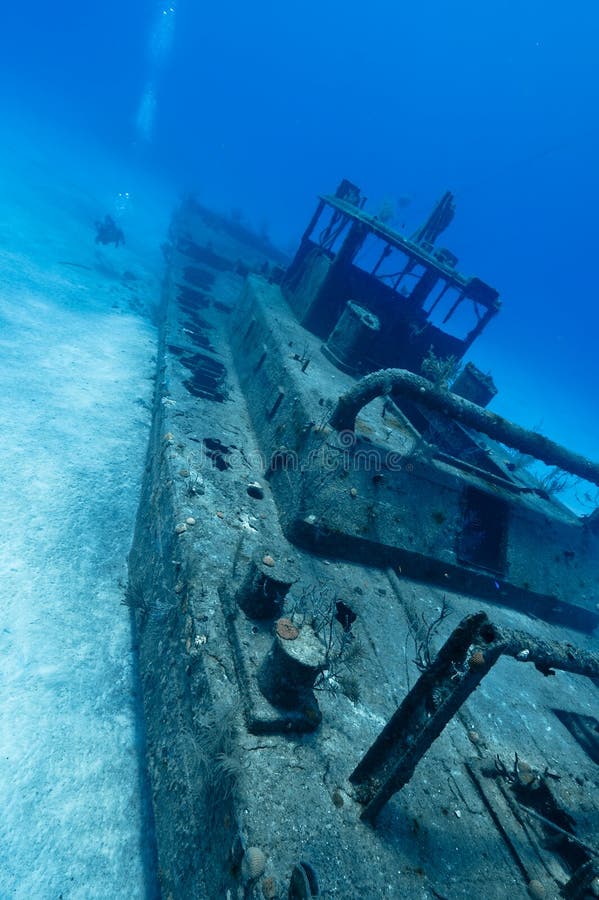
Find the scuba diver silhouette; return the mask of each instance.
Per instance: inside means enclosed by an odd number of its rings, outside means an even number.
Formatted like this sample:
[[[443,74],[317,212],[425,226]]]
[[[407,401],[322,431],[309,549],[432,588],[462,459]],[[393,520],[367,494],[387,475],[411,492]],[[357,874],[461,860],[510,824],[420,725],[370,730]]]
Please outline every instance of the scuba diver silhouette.
[[[95,221],[96,233],[95,242],[107,245],[113,242],[117,248],[121,243],[125,245],[125,239],[123,231],[116,224],[112,217],[107,214],[102,222]]]

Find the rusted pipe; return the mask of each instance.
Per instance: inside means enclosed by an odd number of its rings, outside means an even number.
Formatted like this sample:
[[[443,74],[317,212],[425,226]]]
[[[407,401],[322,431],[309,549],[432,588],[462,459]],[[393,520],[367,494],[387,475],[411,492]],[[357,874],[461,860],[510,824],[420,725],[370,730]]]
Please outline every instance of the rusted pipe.
[[[583,650],[569,643],[538,639],[525,632],[502,627],[496,627],[498,634],[497,640],[502,646],[502,654],[513,657],[518,661],[533,663],[535,667],[544,674],[549,675],[556,669],[586,676],[590,678],[599,678],[599,655]]]
[[[532,456],[550,466],[555,466],[599,486],[599,464],[569,450],[537,432],[529,431],[498,415],[437,386],[423,377],[403,369],[385,369],[367,375],[361,379],[339,398],[330,420],[330,425],[338,431],[354,431],[356,417],[362,408],[377,397],[387,395],[393,391],[415,402],[436,410],[471,428],[523,453]]]

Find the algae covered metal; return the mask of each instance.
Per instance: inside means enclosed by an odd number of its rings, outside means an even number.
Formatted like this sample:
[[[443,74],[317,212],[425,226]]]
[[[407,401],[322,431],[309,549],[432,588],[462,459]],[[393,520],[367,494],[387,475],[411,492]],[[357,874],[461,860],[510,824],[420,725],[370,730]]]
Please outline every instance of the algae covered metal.
[[[577,516],[516,457],[531,454],[596,483],[598,465],[487,410],[496,390],[492,375],[462,358],[501,308],[497,292],[480,279],[460,274],[453,253],[435,245],[454,214],[453,196],[446,194],[417,233],[408,238],[369,212],[359,189],[345,180],[335,194],[322,197],[292,260],[238,224],[188,199],[174,215],[167,244],[161,347],[151,443],[130,566],[129,600],[136,620],[162,891],[165,897],[457,897],[479,891],[490,897],[589,893],[597,876],[596,649],[592,632],[599,619],[599,531],[596,511]]]

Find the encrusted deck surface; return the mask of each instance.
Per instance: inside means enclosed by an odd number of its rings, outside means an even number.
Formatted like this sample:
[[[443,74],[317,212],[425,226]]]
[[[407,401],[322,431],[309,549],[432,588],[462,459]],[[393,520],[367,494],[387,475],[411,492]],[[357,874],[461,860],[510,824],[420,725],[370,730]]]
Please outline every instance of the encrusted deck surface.
[[[284,511],[277,505],[264,471],[268,464],[238,380],[228,337],[232,328],[247,328],[249,321],[234,321],[243,279],[232,267],[244,249],[211,228],[198,212],[177,225],[193,240],[174,248],[165,284],[165,316],[153,431],[136,536],[130,559],[131,595],[136,611],[163,897],[287,898],[294,867],[303,859],[315,871],[323,898],[525,897],[530,879],[540,880],[549,899],[569,877],[568,862],[519,806],[520,822],[508,800],[514,784],[497,770],[498,759],[510,773],[516,755],[542,774],[558,805],[573,820],[579,841],[596,844],[599,774],[586,740],[576,740],[556,710],[587,723],[596,713],[596,688],[590,681],[562,673],[550,678],[508,659],[500,661],[426,755],[409,784],[386,805],[374,829],[363,823],[348,777],[420,673],[414,663],[422,637],[446,602],[451,613],[429,637],[432,653],[464,615],[480,609],[500,623],[592,649],[594,639],[444,587],[409,580],[399,569],[329,557],[289,543],[283,532]],[[256,555],[297,573],[279,612],[302,627],[312,618],[333,662],[337,650],[359,642],[361,652],[318,681],[316,695],[322,719],[312,732],[296,731],[289,711],[272,707],[260,692],[256,678],[274,638],[274,619],[249,618],[237,602],[243,579]],[[334,616],[338,600],[352,611],[351,639]],[[218,259],[230,259],[232,268],[196,252],[209,242]],[[302,332],[285,352],[302,356]]]

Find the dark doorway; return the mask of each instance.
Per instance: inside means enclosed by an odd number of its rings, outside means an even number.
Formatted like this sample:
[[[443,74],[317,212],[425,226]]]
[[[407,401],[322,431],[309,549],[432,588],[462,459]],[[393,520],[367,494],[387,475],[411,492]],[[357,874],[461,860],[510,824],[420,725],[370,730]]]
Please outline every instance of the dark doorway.
[[[457,553],[459,561],[500,574],[504,574],[506,563],[507,531],[508,525],[508,508],[506,503],[500,499],[475,488],[468,488],[464,493],[462,506],[463,512],[462,525],[458,540]]]

